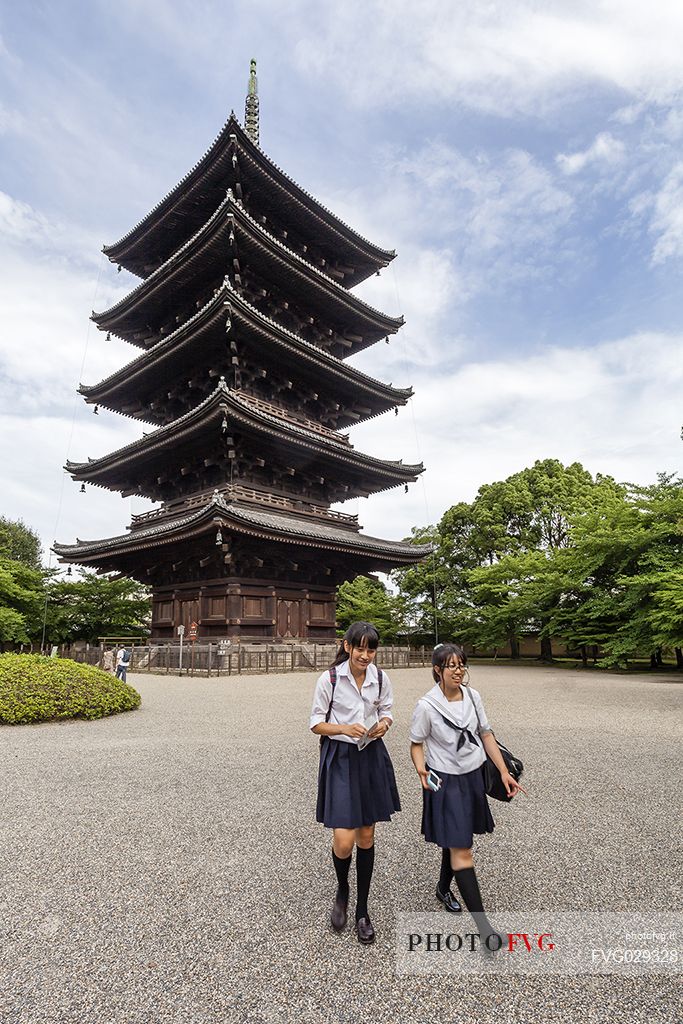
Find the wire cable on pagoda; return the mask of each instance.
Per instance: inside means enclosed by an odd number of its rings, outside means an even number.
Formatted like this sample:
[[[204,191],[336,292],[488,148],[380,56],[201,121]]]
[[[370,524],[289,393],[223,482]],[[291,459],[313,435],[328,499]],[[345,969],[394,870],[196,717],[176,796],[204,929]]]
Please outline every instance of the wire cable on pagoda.
[[[84,347],[79,371],[79,375],[72,403],[72,416],[66,452],[63,465],[68,462],[71,451],[80,396],[78,392],[78,386],[82,381],[86,363],[92,325],[92,321],[88,317]],[[55,544],[61,518],[63,503],[65,482],[68,475],[67,471],[63,468],[61,479],[55,522],[52,535]],[[90,309],[95,309],[97,300],[105,257],[104,253],[101,253],[93,296]],[[46,586],[41,642],[41,652],[45,646],[47,616],[49,592]],[[51,546],[49,553],[47,570],[51,572],[54,553]]]
[[[436,553],[433,545],[431,554],[432,568],[433,596],[433,611],[435,644],[439,644],[439,637],[437,607],[437,595],[436,574],[437,570]],[[421,447],[412,395],[408,400],[414,432],[417,460],[420,464],[422,461]],[[393,262],[390,264],[396,297],[396,315],[399,316],[403,307],[401,301],[396,269]],[[409,366],[407,340],[405,326],[400,334],[403,346],[403,359],[407,380],[409,376]],[[424,473],[419,475],[422,488],[427,522],[431,524],[431,516],[426,484],[425,485]]]

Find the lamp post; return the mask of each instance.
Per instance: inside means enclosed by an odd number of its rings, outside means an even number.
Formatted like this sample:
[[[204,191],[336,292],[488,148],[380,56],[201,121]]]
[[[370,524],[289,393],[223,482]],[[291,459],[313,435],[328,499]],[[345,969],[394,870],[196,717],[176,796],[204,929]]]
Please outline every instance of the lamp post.
[[[179,665],[179,674],[182,675],[183,644],[183,640],[185,632],[185,626],[181,623],[177,628],[177,632],[180,638]]]

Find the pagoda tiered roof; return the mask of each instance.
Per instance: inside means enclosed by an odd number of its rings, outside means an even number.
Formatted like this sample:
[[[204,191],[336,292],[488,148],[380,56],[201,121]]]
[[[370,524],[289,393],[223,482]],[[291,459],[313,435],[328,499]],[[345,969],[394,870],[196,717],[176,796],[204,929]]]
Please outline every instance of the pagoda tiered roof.
[[[380,312],[349,292],[325,272],[294,253],[253,219],[229,193],[206,223],[145,280],[109,309],[91,315],[98,327],[140,347],[147,348],[157,342],[171,310],[181,310],[185,304],[196,300],[197,283],[202,280],[209,291],[219,287],[226,273],[242,285],[240,256],[242,245],[248,258],[249,269],[263,274],[263,281],[280,288],[282,292],[322,319],[322,323],[345,339],[346,354],[352,354],[397,331],[404,323],[403,317],[396,318]]]
[[[353,286],[388,264],[396,253],[378,247],[347,225],[315,199],[284,172],[250,139],[232,112],[222,130],[202,158],[160,202],[118,242],[102,248],[108,259],[145,278],[211,216],[228,187],[243,190],[245,195],[258,192],[259,206],[271,213],[277,222],[282,222],[284,212],[289,223],[322,252],[346,265],[345,285]]]
[[[179,467],[189,449],[199,449],[203,458],[210,458],[220,452],[218,464],[227,463],[225,440],[217,423],[225,417],[223,430],[226,434],[238,428],[257,439],[259,454],[275,446],[281,453],[286,451],[291,461],[305,468],[307,473],[334,479],[335,486],[343,483],[346,497],[374,493],[416,480],[424,466],[378,459],[356,451],[347,439],[320,426],[298,425],[283,411],[279,416],[273,407],[240,392],[229,390],[222,379],[210,396],[182,417],[103,457],[82,463],[67,462],[65,469],[77,480],[158,500],[163,496],[163,489],[156,476],[160,470],[166,471],[171,450]]]
[[[334,416],[336,427],[349,426],[406,403],[413,393],[411,388],[399,389],[374,379],[277,323],[250,303],[226,280],[205,306],[175,331],[98,384],[78,388],[87,401],[151,423],[167,423],[174,417],[169,414],[168,388],[177,388],[196,403],[215,387],[207,369],[204,381],[188,390],[187,381],[198,361],[215,367],[214,373],[223,372],[226,361],[226,321],[231,321],[230,338],[236,339],[240,348],[247,346],[260,354],[263,367],[286,367],[286,373],[304,386],[324,393],[324,401],[340,406]]]
[[[378,311],[349,290],[392,260],[395,254],[364,239],[295,183],[263,153],[258,144],[256,69],[251,61],[245,132],[233,114],[203,158],[146,217],[114,245],[103,247],[108,258],[143,279],[123,299],[91,318],[102,329],[143,350],[130,363],[97,384],[78,388],[88,402],[153,425],[141,438],[99,458],[65,465],[86,494],[86,483],[161,503],[159,507],[133,518],[125,535],[53,546],[61,560],[133,577],[153,587],[152,637],[168,642],[193,622],[202,637],[334,638],[336,586],[358,574],[418,563],[432,547],[363,536],[357,518],[330,506],[416,481],[424,466],[376,458],[356,450],[342,429],[407,403],[413,391],[380,382],[348,365],[347,359],[399,330],[404,320]]]
[[[78,540],[75,545],[55,544],[54,549],[60,558],[82,565],[97,566],[102,572],[115,567],[121,555],[136,553],[213,532],[218,528],[225,528],[237,534],[245,534],[258,539],[339,552],[365,559],[371,559],[374,564],[365,568],[369,571],[386,571],[400,564],[412,564],[429,554],[432,546],[391,541],[364,535],[332,524],[320,523],[270,511],[264,511],[227,502],[221,495],[215,492],[205,505],[177,518],[156,522],[148,527],[106,539],[87,541]]]

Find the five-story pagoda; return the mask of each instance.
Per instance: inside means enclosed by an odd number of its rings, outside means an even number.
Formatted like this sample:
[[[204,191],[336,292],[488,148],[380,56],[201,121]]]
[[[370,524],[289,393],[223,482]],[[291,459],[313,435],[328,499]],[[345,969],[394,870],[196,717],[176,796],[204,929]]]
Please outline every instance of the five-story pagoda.
[[[419,561],[429,549],[362,535],[357,517],[332,510],[329,505],[415,481],[423,466],[381,460],[356,451],[343,429],[405,403],[413,392],[390,387],[354,369],[344,360],[398,330],[403,321],[380,313],[353,295],[350,288],[387,265],[394,255],[360,237],[285,175],[259,148],[255,66],[252,62],[244,130],[233,113],[207,153],[171,192],[120,241],[103,249],[110,260],[140,277],[142,282],[115,306],[92,317],[99,328],[141,349],[139,357],[100,383],[79,389],[87,402],[155,426],[141,439],[101,458],[66,465],[74,480],[161,502],[159,509],[134,517],[125,535],[54,547],[62,561],[128,575],[153,587],[152,638],[159,640],[175,637],[177,625],[198,622],[200,637],[329,638],[335,635],[335,587],[353,576]]]

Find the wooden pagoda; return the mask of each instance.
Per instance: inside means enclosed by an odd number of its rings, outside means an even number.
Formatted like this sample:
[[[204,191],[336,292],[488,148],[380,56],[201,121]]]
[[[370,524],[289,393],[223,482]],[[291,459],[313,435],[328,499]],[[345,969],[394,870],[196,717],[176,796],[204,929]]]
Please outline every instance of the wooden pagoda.
[[[363,239],[285,175],[259,148],[255,68],[253,62],[244,129],[233,113],[209,150],[179,184],[126,236],[103,250],[111,261],[137,275],[142,282],[113,307],[92,317],[100,330],[118,336],[142,351],[133,361],[100,383],[78,389],[87,402],[154,425],[141,439],[101,458],[65,466],[74,480],[161,502],[156,510],[134,517],[125,535],[54,547],[62,561],[133,577],[153,587],[152,638],[159,640],[174,638],[178,625],[196,622],[203,637],[328,638],[335,635],[335,587],[358,575],[419,561],[430,549],[363,535],[356,516],[333,511],[329,505],[413,482],[424,467],[374,458],[356,450],[343,429],[406,403],[413,391],[385,385],[350,366],[346,359],[398,330],[404,321],[380,313],[352,294],[350,288],[387,265],[394,255]]]

